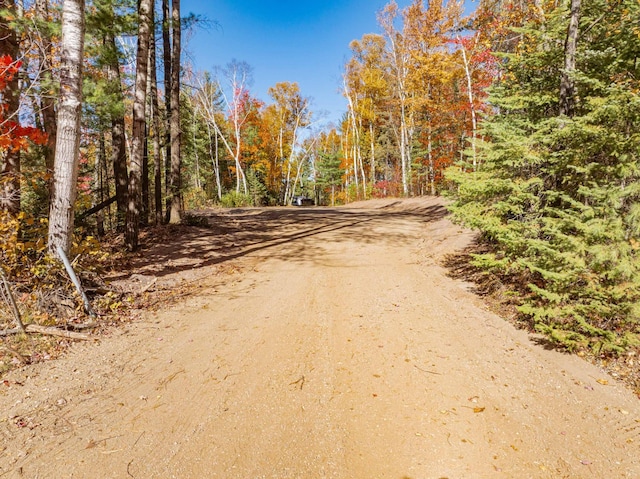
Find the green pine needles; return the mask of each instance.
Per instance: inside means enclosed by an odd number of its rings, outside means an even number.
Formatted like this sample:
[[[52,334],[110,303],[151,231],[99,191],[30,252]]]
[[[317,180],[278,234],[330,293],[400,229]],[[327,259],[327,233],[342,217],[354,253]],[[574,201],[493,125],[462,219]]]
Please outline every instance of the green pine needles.
[[[564,65],[568,16],[568,4],[547,15],[544,28],[534,24],[521,30],[522,40],[517,51],[504,55],[503,79],[492,90],[491,103],[496,113],[484,122],[484,140],[478,145],[479,165],[475,172],[465,163],[449,170],[447,176],[456,186],[455,202],[450,208],[460,221],[481,231],[484,239],[495,245],[495,252],[476,256],[475,264],[501,274],[516,274],[527,282],[530,294],[524,298],[519,310],[535,324],[536,329],[560,345],[573,350],[588,348],[597,353],[618,353],[640,344],[640,81],[640,5],[634,1],[611,2],[596,0],[584,3],[580,17],[575,71],[569,73],[575,85],[575,112],[570,116],[561,114],[559,86]]]

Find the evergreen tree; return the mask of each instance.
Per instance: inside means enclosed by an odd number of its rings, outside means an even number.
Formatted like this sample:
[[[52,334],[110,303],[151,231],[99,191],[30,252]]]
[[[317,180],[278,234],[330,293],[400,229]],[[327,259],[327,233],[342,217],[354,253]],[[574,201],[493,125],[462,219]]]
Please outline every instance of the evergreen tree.
[[[486,239],[496,244],[497,252],[476,257],[477,263],[497,271],[523,274],[531,294],[520,308],[540,330],[570,349],[589,345],[596,350],[621,351],[638,338],[640,313],[640,205],[640,99],[637,94],[640,78],[637,57],[640,47],[639,27],[640,7],[636,2],[595,0],[583,6],[579,19],[574,71],[568,70],[566,59],[571,33],[568,1],[547,16],[543,29],[531,22],[520,30],[523,39],[514,53],[506,54],[503,80],[492,92],[492,103],[498,113],[484,124],[487,141],[480,145],[480,169],[466,174],[464,166],[449,171],[449,177],[459,187],[453,210],[462,221],[481,230]],[[568,109],[566,83],[572,85]]]
[[[341,160],[338,153],[320,153],[316,166],[318,170],[316,177],[316,184],[320,187],[322,191],[330,191],[330,201],[332,206],[335,205],[336,191],[336,187],[339,187],[342,183],[342,178],[345,172],[341,164]]]

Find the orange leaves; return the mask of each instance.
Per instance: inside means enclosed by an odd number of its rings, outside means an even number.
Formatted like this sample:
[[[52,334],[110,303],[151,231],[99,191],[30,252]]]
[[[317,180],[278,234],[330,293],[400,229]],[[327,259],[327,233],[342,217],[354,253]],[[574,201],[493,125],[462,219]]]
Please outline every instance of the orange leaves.
[[[18,71],[21,65],[21,61],[13,61],[9,55],[0,56],[0,91],[5,89],[7,85],[13,78]]]
[[[47,140],[47,134],[38,129],[33,127],[24,127],[11,118],[5,119],[6,105],[0,103],[0,150],[5,150],[17,151],[26,149],[30,143],[41,145],[45,144]],[[4,90],[17,73],[21,65],[21,61],[13,61],[9,55],[4,55],[0,57],[0,93]]]
[[[2,121],[2,116],[0,113],[0,149],[5,150],[19,151],[25,149],[32,143],[40,145],[44,145],[47,140],[47,134],[36,128],[32,127],[23,127],[12,121]]]

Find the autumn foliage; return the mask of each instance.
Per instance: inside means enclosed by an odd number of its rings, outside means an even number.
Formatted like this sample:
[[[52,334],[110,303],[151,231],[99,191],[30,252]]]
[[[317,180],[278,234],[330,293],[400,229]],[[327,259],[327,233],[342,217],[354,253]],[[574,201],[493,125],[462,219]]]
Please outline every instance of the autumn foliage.
[[[0,102],[0,151],[5,150],[17,151],[27,149],[30,143],[41,145],[45,144],[47,140],[46,134],[37,128],[21,126],[16,114],[8,115],[6,104]],[[0,56],[0,98],[9,83],[18,72],[21,66],[21,62],[17,61],[13,61],[10,56]]]

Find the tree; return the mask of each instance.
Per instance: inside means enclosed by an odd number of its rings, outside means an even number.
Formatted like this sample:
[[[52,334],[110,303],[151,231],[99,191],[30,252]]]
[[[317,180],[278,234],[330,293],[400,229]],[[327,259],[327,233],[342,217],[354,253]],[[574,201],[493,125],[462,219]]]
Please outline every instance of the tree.
[[[73,231],[79,160],[80,126],[82,99],[82,81],[84,34],[84,14],[85,4],[84,0],[63,0],[60,89],[60,97],[57,115],[57,135],[54,170],[52,202],[49,221],[48,242],[49,249],[53,252],[60,248],[67,254],[69,253]]]
[[[223,100],[229,116],[230,134],[225,134],[215,115],[210,115],[208,119],[214,127],[224,144],[235,164],[236,186],[236,193],[240,193],[241,187],[244,194],[248,193],[247,183],[241,159],[242,155],[242,135],[244,127],[251,111],[246,107],[250,98],[248,87],[252,80],[252,68],[245,62],[239,62],[233,59],[222,72],[228,83],[228,93],[220,88]]]
[[[171,164],[169,180],[170,190],[170,200],[169,223],[180,223],[182,214],[181,173],[181,141],[180,118],[180,93],[181,47],[181,33],[180,0],[172,0],[172,30],[171,77],[170,96],[171,100],[170,119],[170,140]]]
[[[116,43],[116,38],[121,35],[133,34],[134,26],[129,15],[120,13],[116,10],[122,7],[119,2],[112,0],[94,0],[94,11],[86,17],[89,40],[85,49],[87,56],[94,58],[98,69],[94,74],[91,82],[92,88],[85,90],[85,102],[92,106],[98,123],[97,128],[102,131],[110,130],[110,140],[111,164],[115,181],[116,215],[116,227],[118,231],[124,231],[128,204],[127,134],[125,122],[126,106],[121,72],[122,52]]]
[[[570,17],[564,49],[564,67],[560,83],[560,113],[570,117],[574,115],[576,102],[575,95],[575,84],[573,76],[575,74],[576,62],[576,50],[578,35],[581,4],[581,0],[571,0]]]
[[[640,138],[635,132],[640,130],[638,94],[640,73],[637,57],[640,41],[636,33],[640,6],[626,2],[595,1],[579,14],[576,0],[547,12],[542,29],[538,17],[526,22],[521,30],[523,48],[509,46],[501,82],[492,89],[491,102],[497,114],[484,124],[485,141],[479,142],[479,168],[474,174],[452,169],[448,176],[457,184],[458,195],[453,210],[462,221],[481,230],[485,239],[494,243],[497,251],[478,256],[475,263],[497,272],[521,276],[529,290],[519,310],[537,329],[567,348],[591,348],[597,352],[619,352],[637,342],[640,331],[640,206]],[[574,85],[562,86],[566,78]]]
[[[342,162],[338,152],[321,152],[319,157],[316,162],[317,172],[316,184],[323,190],[330,189],[330,200],[331,206],[335,206],[336,200],[336,187],[340,186],[342,182],[342,178],[344,171],[341,164]]]
[[[459,65],[451,51],[452,35],[453,30],[458,27],[460,15],[460,5],[456,2],[445,3],[441,0],[429,2],[426,8],[422,0],[415,0],[404,12],[404,34],[411,68],[407,77],[407,84],[410,95],[408,103],[415,130],[423,149],[426,166],[426,180],[430,194],[436,194],[436,183],[439,172],[446,160],[449,141],[445,140],[446,129],[459,130],[453,110],[458,108],[461,73]],[[419,185],[414,183],[414,187],[420,192]]]
[[[409,97],[407,82],[410,70],[409,65],[409,52],[405,44],[405,38],[395,25],[396,19],[400,13],[396,2],[393,0],[386,5],[378,17],[378,21],[383,30],[389,45],[388,55],[392,73],[392,80],[391,85],[393,89],[395,99],[398,104],[398,111],[397,115],[392,114],[398,123],[397,133],[401,163],[403,193],[406,197],[410,194],[411,156],[411,149],[414,131],[408,103]]]
[[[278,122],[278,151],[282,162],[286,163],[286,174],[284,178],[284,194],[282,199],[284,204],[289,204],[293,196],[295,181],[292,185],[292,174],[294,170],[294,162],[299,140],[300,129],[309,125],[311,120],[311,113],[309,107],[309,99],[302,96],[297,83],[281,82],[270,88],[268,92],[274,101],[274,106]]]
[[[146,133],[146,124],[145,111],[148,75],[149,48],[152,23],[151,12],[151,0],[140,0],[139,5],[139,23],[136,68],[135,95],[133,110],[132,152],[129,176],[128,205],[126,221],[126,245],[132,251],[138,248],[140,217],[142,202],[142,187],[143,161]]]
[[[10,129],[17,128],[19,124],[20,92],[18,85],[17,67],[20,65],[16,62],[19,56],[19,45],[16,33],[12,24],[16,19],[16,9],[15,0],[0,0],[0,56],[5,59],[4,65],[5,71],[4,80],[6,87],[3,92],[3,103],[7,111],[3,115],[3,126]],[[2,209],[14,215],[20,213],[20,148],[2,148],[0,160],[0,205]],[[11,63],[7,66],[7,58]]]
[[[389,83],[388,73],[384,58],[386,47],[384,37],[376,34],[366,34],[359,40],[352,41],[350,45],[353,55],[345,73],[347,84],[351,85],[348,90],[354,93],[360,93],[361,99],[355,98],[349,101],[350,109],[350,114],[354,116],[352,124],[359,127],[363,132],[357,136],[367,140],[366,145],[369,149],[369,181],[372,186],[376,179],[376,139],[380,121],[383,115],[385,103],[388,99]],[[357,110],[350,107],[358,105]]]
[[[55,87],[53,75],[53,44],[50,23],[49,5],[47,0],[35,0],[36,15],[42,32],[43,48],[40,49],[40,63],[41,77],[40,108],[42,115],[42,122],[44,130],[47,134],[47,143],[45,149],[45,164],[48,174],[53,173],[56,143],[57,129],[55,105]]]
[[[155,31],[150,36],[149,63],[149,68],[150,76],[149,78],[150,86],[149,90],[151,98],[151,111],[153,130],[154,179],[155,224],[158,225],[162,224],[163,218],[162,191],[162,170],[160,144],[161,123],[158,93],[157,68],[156,61],[156,42]],[[155,2],[152,2],[150,15],[153,21],[152,24],[155,23]]]
[[[212,166],[218,200],[222,200],[222,180],[221,175],[219,139],[221,129],[219,125],[223,122],[223,104],[222,95],[218,83],[211,80],[211,76],[207,73],[196,75],[195,83],[198,85],[194,93],[195,113],[204,120],[207,128],[207,137],[209,148],[209,154]]]

